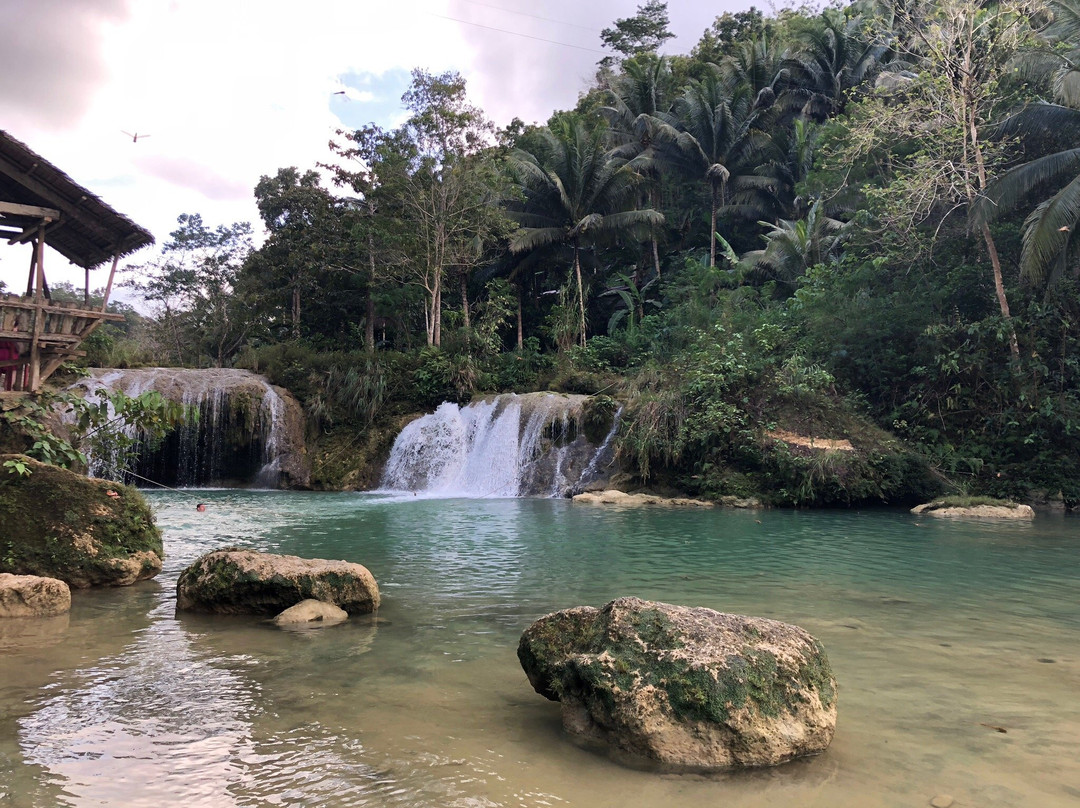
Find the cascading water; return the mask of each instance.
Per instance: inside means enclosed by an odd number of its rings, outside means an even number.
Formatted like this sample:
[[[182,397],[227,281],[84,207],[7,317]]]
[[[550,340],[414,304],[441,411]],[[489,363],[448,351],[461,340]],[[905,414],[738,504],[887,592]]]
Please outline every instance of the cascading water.
[[[450,497],[566,496],[607,475],[612,462],[612,443],[618,417],[600,447],[588,440],[582,427],[583,411],[587,396],[535,393],[523,395],[509,394],[474,402],[464,407],[445,402],[434,412],[409,423],[396,438],[383,474],[382,488]]]
[[[136,481],[148,480],[169,486],[246,485],[265,487],[306,484],[307,474],[304,454],[302,413],[294,399],[286,399],[263,378],[246,371],[223,369],[199,370],[154,368],[134,370],[92,370],[91,375],[72,386],[86,389],[88,397],[97,397],[97,391],[122,391],[131,398],[151,390],[198,411],[200,417],[188,421],[156,447],[143,446],[135,467]],[[114,458],[90,457],[90,474],[99,474],[113,470]]]

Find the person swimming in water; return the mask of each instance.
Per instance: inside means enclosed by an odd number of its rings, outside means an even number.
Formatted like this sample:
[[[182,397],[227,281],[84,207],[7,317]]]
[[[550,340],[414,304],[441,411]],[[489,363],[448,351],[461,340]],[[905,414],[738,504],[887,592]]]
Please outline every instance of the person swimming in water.
[[[206,510],[206,504],[201,502],[197,504],[196,509],[199,512],[205,512]]]

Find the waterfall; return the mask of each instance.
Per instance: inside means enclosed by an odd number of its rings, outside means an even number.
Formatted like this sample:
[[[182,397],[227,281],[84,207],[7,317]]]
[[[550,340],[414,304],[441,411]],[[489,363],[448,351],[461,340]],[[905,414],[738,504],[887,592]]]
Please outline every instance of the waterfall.
[[[405,426],[395,441],[382,478],[382,488],[449,497],[565,497],[608,474],[613,458],[612,444],[618,418],[600,447],[589,441],[583,428],[583,409],[588,396],[545,393],[507,394],[477,401],[462,408],[450,402]]]
[[[246,371],[223,369],[202,370],[153,368],[133,370],[98,369],[71,387],[84,390],[87,398],[97,398],[99,392],[121,391],[132,398],[153,389],[166,398],[197,410],[199,415],[176,430],[157,447],[142,446],[134,469],[136,482],[150,481],[176,487],[243,485],[274,488],[289,485],[306,486],[308,475],[303,437],[303,417],[298,403],[285,391],[272,387],[264,378]],[[115,468],[115,457],[88,457],[91,475],[108,474]]]

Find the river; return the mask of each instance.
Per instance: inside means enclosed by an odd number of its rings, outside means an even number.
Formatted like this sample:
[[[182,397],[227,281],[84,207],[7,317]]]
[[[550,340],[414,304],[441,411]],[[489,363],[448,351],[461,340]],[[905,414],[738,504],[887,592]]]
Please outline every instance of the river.
[[[1080,806],[1080,559],[1075,518],[1043,514],[1033,523],[951,522],[889,510],[816,512],[615,510],[542,499],[449,500],[357,494],[195,491],[149,493],[165,536],[166,568],[158,578],[129,588],[74,592],[71,615],[46,621],[0,621],[0,806],[451,806],[465,808],[568,806],[724,806],[922,806],[947,793],[958,806]],[[824,642],[840,685],[836,739],[826,754],[770,770],[712,777],[664,775],[624,768],[601,754],[576,747],[561,731],[558,706],[533,693],[515,657],[518,636],[537,616],[565,607],[603,603],[621,594],[762,616],[799,624]],[[374,572],[384,597],[380,612],[325,629],[284,631],[258,618],[175,614],[175,581],[181,569],[202,553],[225,545],[360,562]],[[209,509],[195,512],[196,494]]]

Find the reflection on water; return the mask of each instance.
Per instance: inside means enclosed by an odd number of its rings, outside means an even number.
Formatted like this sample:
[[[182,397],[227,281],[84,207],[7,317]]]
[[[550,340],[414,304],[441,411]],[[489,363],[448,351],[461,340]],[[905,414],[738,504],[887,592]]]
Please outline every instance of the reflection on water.
[[[959,806],[1080,806],[1080,613],[1074,521],[1047,516],[1031,524],[932,522],[896,512],[668,512],[602,509],[546,500],[444,500],[370,495],[199,491],[209,510],[196,514],[192,496],[152,494],[166,541],[166,567],[159,579],[122,590],[76,592],[71,616],[31,626],[0,622],[0,806],[106,805],[545,806],[912,806],[949,793]],[[716,777],[662,776],[628,770],[570,743],[559,729],[558,707],[533,694],[515,658],[517,636],[534,618],[552,610],[630,595],[772,617],[801,624],[825,642],[840,683],[840,718],[834,745],[821,757],[768,771]],[[174,614],[174,584],[179,571],[202,552],[226,545],[357,561],[371,568],[384,592],[381,612],[315,631],[282,631],[263,619]]]

